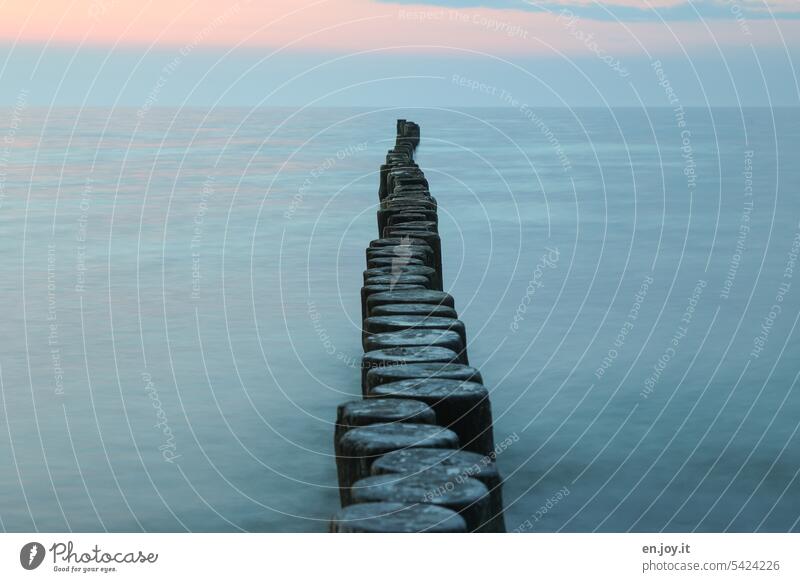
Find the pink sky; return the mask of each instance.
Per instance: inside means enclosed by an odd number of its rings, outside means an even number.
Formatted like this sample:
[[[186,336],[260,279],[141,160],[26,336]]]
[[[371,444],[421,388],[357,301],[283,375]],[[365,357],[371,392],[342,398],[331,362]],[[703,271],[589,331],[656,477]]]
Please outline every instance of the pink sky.
[[[291,47],[290,50],[345,52],[425,45],[445,46],[504,55],[531,55],[551,53],[553,49],[576,55],[589,52],[585,44],[576,38],[555,15],[519,10],[477,8],[453,10],[423,5],[396,5],[363,0],[245,0],[227,3],[216,0],[92,0],[32,2],[28,0],[9,0],[3,4],[0,37],[6,41],[109,45],[117,41],[130,45],[162,45],[199,47],[245,45],[269,47]],[[676,36],[689,51],[718,43],[723,46],[777,46],[779,42],[775,23],[769,20],[751,20],[747,24],[750,35],[744,36],[740,23],[733,19],[707,22],[710,33],[703,22],[671,22],[667,25],[658,22],[620,23],[580,20],[579,31],[594,34],[607,54],[641,53],[640,43],[655,52],[679,51]],[[780,25],[786,39],[800,38],[800,20],[782,20]],[[796,7],[799,0],[771,0],[773,9]],[[684,4],[685,0],[648,0],[651,7]],[[642,6],[642,0],[608,0],[610,4]],[[594,4],[594,0],[570,0],[569,5]],[[740,0],[741,5],[755,5],[752,1]]]

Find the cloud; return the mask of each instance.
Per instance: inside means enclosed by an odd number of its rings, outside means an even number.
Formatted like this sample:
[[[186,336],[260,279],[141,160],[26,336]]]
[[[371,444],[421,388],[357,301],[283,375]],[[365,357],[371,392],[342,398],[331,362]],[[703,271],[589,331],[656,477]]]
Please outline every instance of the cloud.
[[[405,0],[377,0],[381,2],[395,4],[421,4],[445,7],[454,9],[483,7],[495,9],[518,10],[545,13],[557,13],[568,11],[581,18],[597,20],[646,21],[697,21],[701,19],[717,20],[766,19],[800,19],[800,0],[491,0]]]
[[[760,48],[781,47],[784,37],[791,47],[800,43],[800,18],[779,20],[782,35],[776,34],[776,23],[766,19],[751,0],[734,0],[748,7],[747,21],[737,21],[727,0],[713,0],[721,14],[727,15],[706,23],[696,17],[666,24],[654,17],[655,11],[677,15],[679,11],[711,2],[702,0],[641,0],[606,0],[602,5],[586,0],[552,0],[533,6],[521,0],[444,0],[392,0],[233,0],[226,4],[215,0],[164,0],[158,3],[138,0],[77,0],[72,4],[41,11],[27,0],[7,0],[0,21],[0,45],[11,46],[15,42],[56,46],[171,46],[182,59],[200,50],[239,46],[262,51],[265,56],[274,52],[342,54],[355,51],[435,53],[517,55],[594,54],[590,37],[601,43],[603,51],[618,56],[649,51],[659,54],[756,46]],[[639,21],[619,23],[605,9],[638,15]],[[770,7],[791,8],[800,0],[771,0]],[[647,11],[640,8],[644,1],[657,8]],[[569,10],[576,18],[565,18],[562,10]],[[587,18],[583,11],[600,16]],[[580,23],[567,28],[566,21]]]

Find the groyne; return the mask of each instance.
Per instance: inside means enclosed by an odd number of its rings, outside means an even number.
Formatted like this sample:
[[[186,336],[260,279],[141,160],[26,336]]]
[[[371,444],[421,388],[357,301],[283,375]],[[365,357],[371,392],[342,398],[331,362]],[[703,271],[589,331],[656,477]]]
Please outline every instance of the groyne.
[[[442,251],[438,225],[438,203],[430,192],[427,179],[413,158],[420,141],[420,125],[401,119],[397,121],[396,141],[380,168],[377,217],[378,237],[366,247],[361,299],[363,355],[361,381],[362,398],[338,406],[334,442],[342,508],[330,521],[330,531],[340,533],[367,532],[504,532],[502,481],[496,465],[491,405],[481,372],[469,365],[467,332],[464,323],[459,319],[454,298],[443,290]]]

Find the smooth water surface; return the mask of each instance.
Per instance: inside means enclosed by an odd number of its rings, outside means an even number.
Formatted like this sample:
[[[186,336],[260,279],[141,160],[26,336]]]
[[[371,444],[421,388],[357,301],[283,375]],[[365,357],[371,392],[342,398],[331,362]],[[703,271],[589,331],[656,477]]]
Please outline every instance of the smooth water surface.
[[[216,531],[323,531],[338,502],[332,440],[336,404],[359,395],[360,324],[359,290],[366,246],[376,235],[377,172],[400,116],[420,122],[423,141],[417,157],[439,202],[446,282],[469,333],[471,363],[480,368],[491,391],[510,531],[799,530],[800,518],[799,355],[800,251],[800,117],[797,110],[649,110],[384,109],[52,110],[19,108],[0,112],[4,140],[0,158],[0,293],[5,313],[0,351],[0,523],[5,530]]]

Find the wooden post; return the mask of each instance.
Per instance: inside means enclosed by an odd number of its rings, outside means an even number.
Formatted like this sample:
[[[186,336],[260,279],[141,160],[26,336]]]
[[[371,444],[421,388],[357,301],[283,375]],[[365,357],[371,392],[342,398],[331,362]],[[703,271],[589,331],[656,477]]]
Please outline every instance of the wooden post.
[[[370,334],[387,333],[411,329],[416,330],[448,330],[456,332],[460,337],[465,350],[467,344],[466,331],[463,322],[457,319],[443,317],[412,315],[399,315],[381,316],[373,314],[363,321],[363,336],[362,340],[365,345]]]
[[[354,482],[352,486],[352,498],[355,503],[384,502],[392,502],[408,504],[433,504],[443,506],[456,512],[465,520],[468,532],[478,531],[489,521],[490,513],[488,489],[482,482],[472,478],[454,479],[444,470],[435,468],[415,474],[387,474],[368,477]]]
[[[502,481],[494,459],[471,452],[452,449],[434,449],[418,448],[394,451],[383,456],[374,462],[371,468],[372,475],[407,473],[419,473],[432,468],[440,468],[447,472],[451,479],[455,480],[469,478],[474,478],[482,482],[489,490],[490,519],[479,529],[483,532],[501,533],[505,531],[502,496]]]
[[[352,504],[352,485],[360,479],[369,476],[372,463],[382,455],[395,450],[418,447],[441,448],[453,448],[458,446],[458,438],[454,432],[439,426],[411,423],[381,423],[352,429],[344,433],[339,442],[340,453],[337,457],[337,468],[340,479],[339,485],[342,506]]]
[[[401,364],[414,363],[456,362],[458,357],[457,353],[450,349],[433,346],[423,347],[393,348],[367,352],[362,359],[362,394],[366,395],[366,378],[368,371],[372,369]]]
[[[364,351],[373,351],[391,348],[408,347],[419,347],[436,346],[451,349],[457,353],[456,362],[464,364],[468,364],[466,348],[460,335],[453,331],[445,330],[408,329],[400,331],[385,333],[379,333],[368,335],[364,342]]]
[[[455,304],[452,296],[444,292],[428,290],[394,290],[394,291],[378,293],[371,295],[367,302],[367,316],[371,315],[371,309],[379,305],[410,303],[421,303],[439,305],[443,305],[454,308]]]
[[[363,272],[363,277],[365,284],[367,280],[373,277],[389,275],[421,275],[427,277],[433,286],[437,280],[436,272],[433,268],[422,265],[410,265],[397,267],[393,265],[368,269]],[[432,288],[436,291],[441,289]]]
[[[368,394],[375,386],[403,380],[435,378],[439,378],[483,384],[482,376],[476,368],[456,363],[416,363],[412,364],[404,364],[372,369],[367,372],[367,384]]]
[[[371,295],[394,291],[405,290],[426,290],[422,285],[414,284],[389,284],[385,285],[364,285],[361,289],[362,320],[368,316],[368,300]]]
[[[443,317],[457,319],[458,315],[455,309],[444,305],[422,304],[417,304],[412,303],[408,304],[396,304],[380,305],[373,308],[371,312],[372,316],[386,316],[390,315],[413,316],[415,315],[420,316]]]
[[[434,409],[438,422],[454,431],[459,437],[464,449],[484,455],[494,454],[494,447],[492,414],[487,389],[482,384],[441,378],[430,378],[426,379],[407,379],[375,386],[367,393],[367,397],[384,398],[409,398],[424,402]]]
[[[399,274],[386,274],[372,277],[365,280],[364,287],[383,286],[412,285],[427,288],[431,288],[432,283],[428,276],[418,275],[398,273]]]
[[[337,407],[337,416],[334,435],[334,451],[337,459],[342,456],[339,444],[342,436],[351,429],[374,424],[407,423],[434,425],[436,420],[433,410],[427,405],[421,402],[408,399],[371,399],[346,402]],[[337,469],[339,473],[339,483],[341,484],[345,479],[341,472],[343,465],[337,462]],[[340,496],[343,504],[345,500],[340,490]]]

